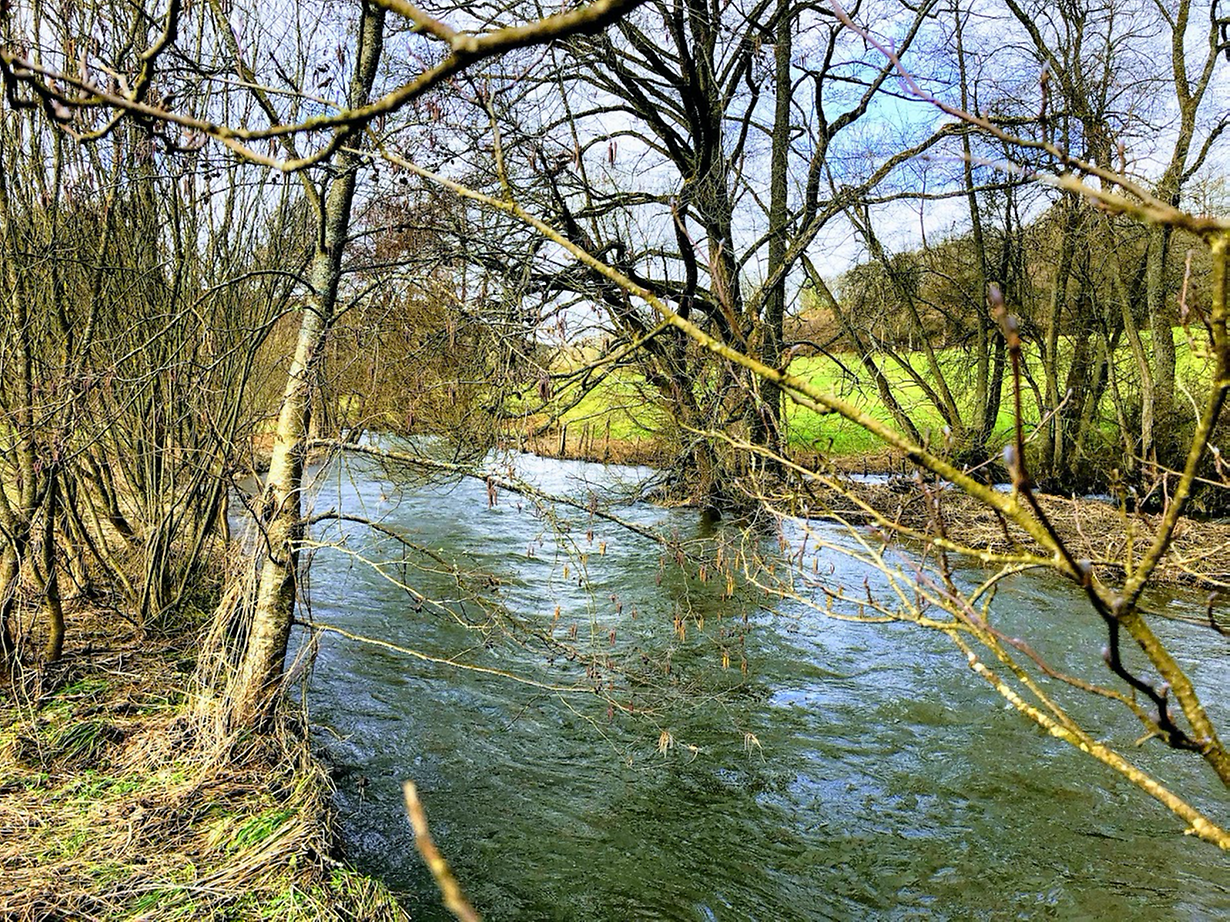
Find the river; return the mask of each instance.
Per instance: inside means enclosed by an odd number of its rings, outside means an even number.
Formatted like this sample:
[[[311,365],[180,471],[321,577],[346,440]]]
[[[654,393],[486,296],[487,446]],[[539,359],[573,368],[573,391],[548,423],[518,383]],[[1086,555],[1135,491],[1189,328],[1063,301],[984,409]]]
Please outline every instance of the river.
[[[441,556],[493,574],[507,609],[541,626],[560,614],[554,635],[644,669],[640,702],[653,713],[611,711],[597,696],[562,694],[481,672],[461,670],[324,633],[307,692],[316,735],[338,775],[337,803],[349,860],[391,884],[416,920],[448,918],[414,845],[401,801],[401,780],[417,782],[436,840],[477,908],[491,920],[998,919],[1210,919],[1230,911],[1230,865],[1213,847],[1183,836],[1181,822],[1109,770],[1036,730],[963,666],[965,660],[945,638],[903,624],[869,625],[834,621],[800,605],[777,605],[745,588],[724,600],[720,579],[689,579],[649,540],[570,508],[552,518],[509,492],[491,499],[482,481],[393,487],[366,462],[349,460],[319,474],[314,506],[377,518]],[[541,647],[504,643],[417,602],[360,558],[397,561],[401,551],[360,525],[344,523],[320,533],[343,546],[314,551],[310,593],[312,618],[436,657],[452,657],[547,684],[570,685],[580,668],[562,657],[550,665]],[[1063,665],[1088,673],[1104,641],[1101,628],[1072,588],[1049,579],[1018,576],[997,600],[997,617],[1039,640]],[[535,484],[588,501],[649,471],[516,456],[517,471]],[[1230,672],[1225,641],[1209,632],[1162,623],[1166,636],[1182,635],[1182,660],[1225,725]],[[1223,820],[1225,792],[1198,759],[1153,745],[1133,753]],[[633,503],[614,510],[631,521],[707,546],[724,541],[732,550],[746,539],[735,523],[706,528],[693,512]],[[408,573],[408,583],[431,598],[455,598],[459,590],[446,573]],[[860,593],[868,573],[863,566],[827,551],[823,564]],[[1140,726],[1121,714],[1110,719],[1116,743],[1129,748]]]

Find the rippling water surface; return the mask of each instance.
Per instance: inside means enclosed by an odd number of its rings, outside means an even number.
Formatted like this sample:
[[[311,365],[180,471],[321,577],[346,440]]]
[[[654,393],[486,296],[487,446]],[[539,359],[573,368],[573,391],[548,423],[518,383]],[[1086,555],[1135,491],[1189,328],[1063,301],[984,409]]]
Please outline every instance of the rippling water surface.
[[[1181,822],[1099,765],[1035,730],[970,673],[949,641],[908,626],[836,622],[801,606],[770,610],[750,591],[723,602],[714,580],[685,579],[651,542],[569,508],[553,523],[526,501],[505,493],[493,509],[481,481],[397,489],[354,461],[323,473],[315,505],[379,518],[432,550],[498,576],[509,609],[543,626],[561,609],[557,637],[576,627],[582,646],[610,646],[622,660],[645,654],[663,686],[683,682],[689,693],[652,698],[662,709],[652,715],[612,716],[595,696],[557,694],[485,674],[461,671],[325,634],[310,686],[312,716],[339,777],[337,800],[350,858],[403,893],[415,919],[447,918],[415,850],[401,804],[400,781],[416,780],[439,845],[478,908],[490,919],[1212,919],[1230,912],[1230,864],[1211,847],[1183,837]],[[575,663],[545,664],[542,651],[495,643],[424,607],[357,558],[399,559],[399,550],[358,526],[344,527],[344,549],[321,548],[312,563],[312,617],[434,656],[453,656],[552,684],[567,684],[578,676]],[[1086,670],[1103,644],[1100,628],[1068,586],[1018,577],[996,602],[1001,623],[1027,634],[1062,664]],[[649,472],[523,457],[512,458],[523,477],[586,501]],[[1224,726],[1230,676],[1225,639],[1183,629],[1184,660]],[[1218,784],[1197,760],[1149,746],[1138,754],[1144,767],[1162,771],[1211,809],[1226,802]],[[705,532],[694,512],[664,510],[642,502],[616,510],[627,519],[690,539],[739,542],[735,524]],[[409,573],[409,583],[430,597],[458,594],[446,576]],[[830,551],[821,560],[861,593],[866,571]],[[1112,723],[1117,744],[1130,746],[1137,727],[1122,717]],[[673,619],[686,611],[692,633],[679,644]],[[674,741],[664,756],[659,750],[662,730]],[[583,562],[590,586],[576,585]]]

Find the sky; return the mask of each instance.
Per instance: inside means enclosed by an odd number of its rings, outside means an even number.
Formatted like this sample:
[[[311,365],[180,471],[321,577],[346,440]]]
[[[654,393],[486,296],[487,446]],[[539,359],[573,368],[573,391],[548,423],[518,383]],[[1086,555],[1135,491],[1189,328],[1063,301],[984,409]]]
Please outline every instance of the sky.
[[[299,117],[340,103],[353,62],[353,21],[357,6],[348,3],[239,0],[230,5],[230,23],[244,58],[285,113]],[[1156,10],[1149,0],[1101,0],[1090,4],[1084,20],[1092,33],[1131,36],[1113,56],[1118,69],[1109,79],[1111,106],[1131,171],[1143,177],[1157,176],[1175,134],[1174,106],[1166,84],[1166,42]],[[1035,113],[1041,102],[1040,69],[1025,31],[1008,16],[1001,0],[969,0],[963,4],[970,73],[977,75],[980,106],[998,97],[1019,114]],[[952,119],[912,94],[901,79],[891,76],[863,119],[836,139],[828,157],[833,182],[853,181],[894,152]],[[679,192],[680,176],[643,139],[647,129],[628,114],[609,112],[586,117],[579,126],[586,176],[596,188],[671,195]],[[424,106],[411,107],[398,117],[410,126],[400,136],[420,141],[413,153],[447,169],[490,157],[490,138],[472,106],[451,106],[440,125],[429,124],[441,115]],[[938,201],[885,203],[872,208],[873,221],[888,250],[896,252],[934,243],[969,226],[968,206],[962,197]],[[491,69],[498,87],[516,78],[532,87],[514,86],[516,116],[531,127],[562,116],[564,101],[552,83],[532,83],[564,51],[521,52]],[[734,229],[737,250],[746,251],[765,233],[770,139],[753,130],[734,190],[738,201]],[[954,101],[950,11],[940,12],[905,58],[905,64],[927,90]],[[861,38],[846,33],[836,52],[834,74],[850,83],[833,83],[827,91],[823,113],[831,119],[844,110],[885,59]],[[886,181],[885,190],[921,189],[932,194],[953,188],[962,168],[957,146],[948,144],[898,170]],[[866,247],[848,222],[838,217],[809,246],[809,256],[831,280],[867,258]],[[390,16],[383,80],[386,88],[418,72],[439,51]],[[821,58],[833,18],[812,8],[801,17],[794,48],[793,79],[802,84]],[[674,247],[674,228],[668,207],[648,204],[629,209],[618,219],[627,238]],[[908,25],[910,11],[894,0],[863,3],[863,20],[878,40],[896,48]],[[754,115],[763,123],[772,120],[772,46],[762,34],[753,73],[764,90]],[[1200,131],[1226,113],[1230,92],[1230,64],[1222,62],[1216,73]],[[538,6],[506,9],[471,7],[447,17],[456,24],[474,23],[476,15],[509,18],[543,12]],[[798,202],[810,148],[804,131],[793,139],[791,198]],[[1185,48],[1196,58],[1204,53],[1209,7],[1196,4]],[[809,93],[797,92],[792,120],[798,130],[814,124],[818,115]],[[263,118],[248,102],[226,109],[220,92],[212,104],[218,113],[258,126]],[[1030,9],[1039,28],[1048,34],[1065,28],[1052,5],[1036,1]],[[767,252],[763,246],[745,263],[744,288],[750,291],[764,277]],[[596,92],[568,88],[572,112],[611,102]],[[740,18],[752,0],[732,0],[723,7],[733,38],[741,34]],[[748,93],[731,106],[726,145],[732,148]],[[546,150],[571,151],[572,134],[557,126]],[[291,82],[301,82],[313,101],[279,93]],[[648,7],[633,16],[654,35]],[[385,186],[367,183],[363,195],[380,195]],[[447,117],[459,118],[456,135],[448,137]],[[1096,42],[1089,40],[1091,62],[1101,62]],[[982,177],[995,176],[994,165],[979,165]],[[789,282],[796,296],[802,278],[796,273]],[[229,78],[217,77],[212,88],[223,91]],[[21,29],[23,4],[18,3],[15,24]],[[458,89],[472,92],[474,83],[462,79]],[[736,45],[730,42],[718,52],[729,57]],[[301,141],[304,148],[322,140],[319,136]],[[1039,195],[1033,208],[1042,209],[1047,196]]]

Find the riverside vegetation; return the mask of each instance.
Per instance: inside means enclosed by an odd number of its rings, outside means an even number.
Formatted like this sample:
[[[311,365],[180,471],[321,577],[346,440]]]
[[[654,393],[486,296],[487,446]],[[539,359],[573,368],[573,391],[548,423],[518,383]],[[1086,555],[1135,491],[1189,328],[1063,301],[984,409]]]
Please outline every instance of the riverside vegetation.
[[[310,749],[307,725],[293,707],[282,710],[268,734],[243,737],[218,731],[216,705],[206,706],[189,690],[207,615],[189,607],[156,631],[116,629],[113,613],[83,605],[65,619],[77,643],[55,666],[12,684],[6,691],[0,717],[0,911],[5,919],[227,918],[285,920],[398,920],[408,918],[385,888],[331,857],[337,849],[330,779]]]

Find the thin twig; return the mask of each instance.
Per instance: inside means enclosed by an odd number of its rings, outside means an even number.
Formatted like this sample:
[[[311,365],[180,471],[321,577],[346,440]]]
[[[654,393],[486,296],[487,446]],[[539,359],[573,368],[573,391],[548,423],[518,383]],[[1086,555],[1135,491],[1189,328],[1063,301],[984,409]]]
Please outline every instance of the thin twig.
[[[432,875],[441,893],[445,907],[461,922],[481,922],[481,918],[466,898],[448,864],[437,848],[431,836],[425,812],[419,799],[414,781],[406,780],[403,784],[403,791],[407,812],[415,834],[415,845]]]

